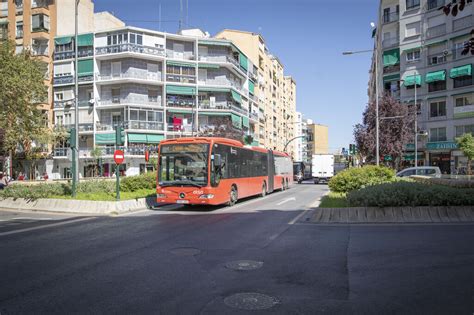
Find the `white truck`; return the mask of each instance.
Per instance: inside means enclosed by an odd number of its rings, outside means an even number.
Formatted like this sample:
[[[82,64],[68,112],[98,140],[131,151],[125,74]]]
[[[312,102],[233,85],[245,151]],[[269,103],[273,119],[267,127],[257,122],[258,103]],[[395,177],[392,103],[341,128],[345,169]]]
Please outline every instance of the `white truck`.
[[[334,155],[330,154],[316,154],[312,156],[312,174],[315,185],[323,181],[327,182],[334,174]]]

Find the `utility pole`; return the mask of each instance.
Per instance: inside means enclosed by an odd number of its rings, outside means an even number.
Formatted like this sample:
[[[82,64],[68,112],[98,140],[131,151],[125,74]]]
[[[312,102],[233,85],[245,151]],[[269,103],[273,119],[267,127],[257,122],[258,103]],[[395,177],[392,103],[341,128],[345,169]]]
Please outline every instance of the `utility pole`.
[[[75,92],[74,98],[75,110],[75,123],[74,143],[74,147],[71,146],[72,154],[72,173],[73,178],[72,189],[72,194],[75,198],[77,189],[77,184],[79,181],[79,158],[78,154],[79,140],[79,113],[78,106],[79,108],[78,99],[78,7],[80,0],[75,0],[75,45],[75,68],[74,72]]]

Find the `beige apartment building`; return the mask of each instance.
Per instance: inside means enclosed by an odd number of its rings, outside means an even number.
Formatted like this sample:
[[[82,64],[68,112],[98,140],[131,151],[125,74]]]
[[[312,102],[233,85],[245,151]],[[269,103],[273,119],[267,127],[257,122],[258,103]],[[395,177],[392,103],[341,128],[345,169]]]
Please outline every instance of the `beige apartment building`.
[[[277,57],[271,54],[265,44],[263,37],[259,34],[243,31],[226,29],[214,36],[217,38],[230,40],[246,54],[254,66],[253,71],[255,83],[255,96],[258,101],[259,111],[259,122],[255,130],[259,144],[265,147],[280,150],[284,150],[286,143],[295,136],[295,128],[294,124],[296,115],[296,83],[291,76],[285,76],[284,71],[284,66]],[[294,142],[290,142],[286,150],[294,156],[296,147]]]
[[[308,142],[308,149],[311,155],[314,154],[325,154],[329,153],[328,136],[328,126],[320,124],[312,123],[307,125],[308,133],[309,137]]]

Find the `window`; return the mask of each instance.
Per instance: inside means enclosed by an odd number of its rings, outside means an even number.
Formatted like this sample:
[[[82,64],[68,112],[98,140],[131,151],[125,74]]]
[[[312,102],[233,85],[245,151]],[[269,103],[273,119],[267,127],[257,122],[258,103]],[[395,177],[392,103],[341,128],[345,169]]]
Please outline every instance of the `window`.
[[[154,103],[158,102],[158,90],[148,90],[148,101],[151,102],[156,102]]]
[[[420,0],[406,0],[406,9],[409,10],[416,8],[420,6]]]
[[[437,101],[439,102],[434,102],[430,103],[430,117],[442,117],[446,116],[446,101]]]
[[[470,76],[466,76],[454,78],[453,81],[454,88],[469,86],[473,84],[473,79],[472,81],[473,76],[472,75]]]
[[[72,114],[70,113],[65,113],[64,116],[64,124],[67,125],[72,125],[73,121],[72,120]]]
[[[469,133],[473,135],[474,137],[474,124],[470,124],[472,125],[468,125],[456,126],[455,129],[456,137],[459,137],[466,133]]]
[[[62,126],[64,123],[63,117],[61,113],[60,115],[56,115],[55,118],[55,124],[59,126]]]
[[[419,36],[420,34],[420,22],[413,22],[415,23],[406,24],[405,38],[406,37],[410,37]]]
[[[23,45],[16,45],[15,52],[15,54],[19,54],[22,53],[24,48]]]
[[[59,92],[55,93],[55,100],[58,101],[62,101],[64,98],[64,93],[62,92]]]
[[[443,127],[439,128],[434,128],[430,129],[430,136],[429,141],[432,142],[445,141],[447,140],[446,135],[446,127]]]
[[[112,88],[112,103],[120,103],[120,88]]]
[[[455,106],[458,107],[465,106],[474,105],[474,95],[472,94],[468,94],[470,95],[456,96],[455,99]]]
[[[421,54],[420,50],[415,50],[413,51],[407,52],[406,57],[407,62],[415,62],[420,60],[420,54]]]
[[[22,38],[23,36],[23,21],[20,21],[16,22],[16,38]]]
[[[437,91],[446,90],[446,80],[442,81],[438,81],[432,82],[428,84],[428,90],[429,92],[433,92]]]
[[[49,16],[48,16],[44,14],[37,14],[32,16],[32,32],[43,31],[49,31],[50,25],[50,23]]]
[[[54,76],[56,77],[67,76],[71,76],[73,71],[72,64],[71,62],[67,62],[69,63],[59,64],[54,64]]]

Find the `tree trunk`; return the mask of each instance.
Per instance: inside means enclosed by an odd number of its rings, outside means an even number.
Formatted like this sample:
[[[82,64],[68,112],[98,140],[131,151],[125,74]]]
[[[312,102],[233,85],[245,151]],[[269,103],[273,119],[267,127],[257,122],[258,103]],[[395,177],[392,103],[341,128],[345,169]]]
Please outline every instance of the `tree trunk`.
[[[468,175],[472,175],[471,164],[471,159],[468,158],[467,163],[467,173]]]

